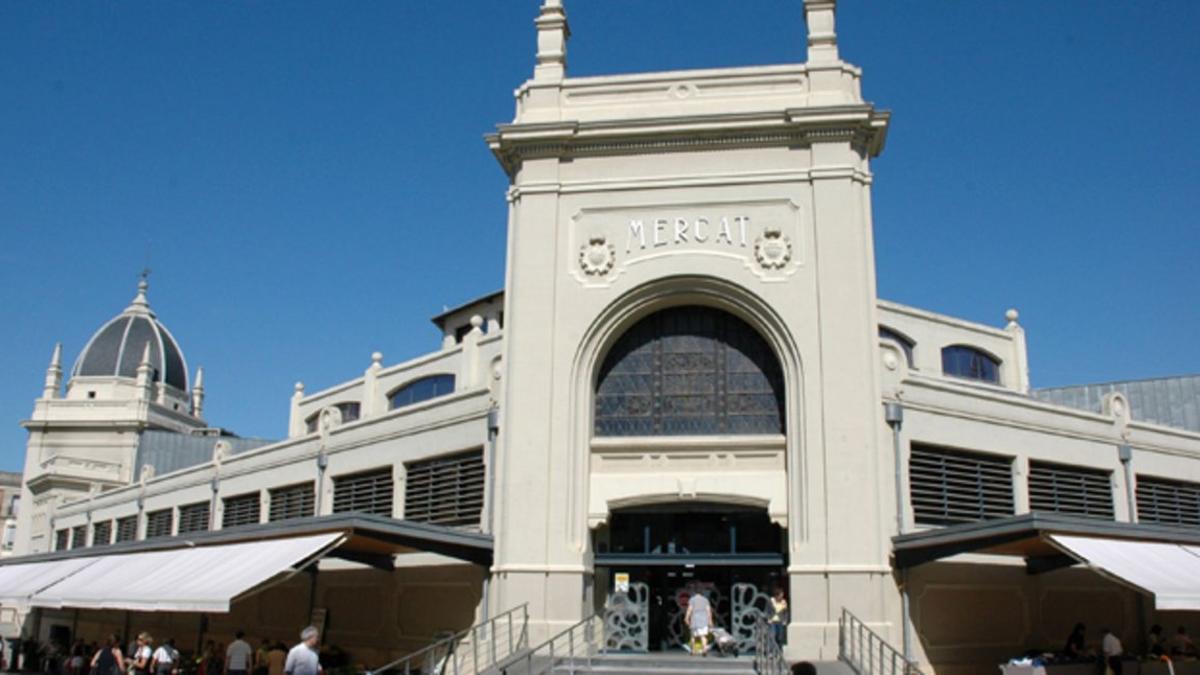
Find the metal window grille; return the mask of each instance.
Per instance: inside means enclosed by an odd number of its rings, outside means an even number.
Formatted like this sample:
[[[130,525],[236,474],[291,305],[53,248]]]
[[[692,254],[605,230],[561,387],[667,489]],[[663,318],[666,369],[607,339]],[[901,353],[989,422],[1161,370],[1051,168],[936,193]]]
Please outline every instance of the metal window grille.
[[[210,530],[210,503],[206,501],[185,505],[179,507],[179,526],[178,530],[179,534]]]
[[[346,423],[359,420],[361,412],[361,404],[358,402],[343,402],[333,406],[342,414],[342,422]],[[309,434],[317,431],[320,417],[320,410],[306,418],[306,429]]]
[[[983,520],[1013,515],[1014,507],[1011,459],[917,443],[912,443],[909,463],[911,500],[915,521],[919,524],[942,525]]]
[[[393,515],[394,484],[391,465],[369,471],[334,477],[333,482],[333,513],[358,512],[389,516]]]
[[[1200,526],[1200,484],[1139,475],[1136,480],[1136,491],[1138,518],[1139,522],[1150,522],[1181,525]]]
[[[405,505],[405,519],[450,526],[480,528],[484,496],[485,472],[482,449],[406,464]]]
[[[1031,461],[1028,481],[1030,505],[1032,511],[1063,513],[1108,519],[1114,519],[1113,497],[1110,472],[1103,470],[1041,462]]]
[[[87,527],[86,524],[73,527],[71,530],[71,543],[70,547],[73,549],[86,547],[87,543],[86,539],[87,535]]]
[[[99,522],[93,524],[93,546],[103,546],[111,544],[112,528],[112,520],[108,520]]]
[[[261,507],[260,494],[256,492],[233,496],[223,499],[224,509],[221,527],[226,528],[259,523]]]
[[[173,509],[169,508],[147,513],[146,518],[146,539],[169,536],[172,534],[173,518]]]
[[[134,541],[137,536],[137,516],[130,516],[117,519],[117,525],[116,542]]]
[[[270,502],[268,520],[272,522],[296,518],[311,517],[315,512],[315,483],[311,481],[305,483],[297,484],[269,490]]]
[[[56,531],[56,537],[55,550],[65,550],[69,547],[70,535],[70,530],[65,528]]]
[[[706,307],[676,307],[657,312],[636,323],[613,345],[600,368],[594,403],[596,436],[637,436],[743,434],[779,434],[784,432],[784,402],[782,369],[770,346],[756,330],[734,315]]]

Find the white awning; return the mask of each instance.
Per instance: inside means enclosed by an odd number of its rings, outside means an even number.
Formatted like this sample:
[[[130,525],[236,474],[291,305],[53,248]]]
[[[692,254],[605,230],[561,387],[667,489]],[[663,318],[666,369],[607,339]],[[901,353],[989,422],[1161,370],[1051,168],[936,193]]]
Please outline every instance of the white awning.
[[[1153,595],[1157,610],[1200,610],[1200,547],[1145,541],[1111,539],[1053,534],[1049,537],[1068,553],[1086,562],[1100,571]]]
[[[0,603],[11,606],[22,607],[27,606],[31,598],[38,592],[95,563],[99,558],[88,557],[42,562],[37,562],[0,566]]]
[[[154,611],[199,611],[228,612],[234,599],[285,573],[294,572],[293,566],[323,554],[340,543],[345,535],[335,533],[178,549],[119,554],[72,560],[78,562],[89,561],[81,569],[33,595],[29,605],[44,607],[68,607]]]

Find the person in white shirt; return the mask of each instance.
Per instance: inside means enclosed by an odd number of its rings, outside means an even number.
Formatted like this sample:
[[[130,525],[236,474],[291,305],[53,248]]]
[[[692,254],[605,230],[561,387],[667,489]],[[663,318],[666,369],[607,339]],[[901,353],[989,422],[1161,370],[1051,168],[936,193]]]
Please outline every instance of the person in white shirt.
[[[323,672],[319,662],[319,655],[317,648],[319,641],[319,631],[313,626],[307,626],[301,633],[301,642],[292,648],[288,653],[284,667],[285,675],[319,675]]]
[[[253,655],[253,649],[244,639],[244,632],[239,630],[235,635],[235,640],[227,646],[226,653],[225,672],[229,675],[247,675]]]
[[[1123,648],[1119,639],[1106,627],[1103,631],[1101,647],[1108,666],[1114,675],[1122,675],[1122,662]]]
[[[155,675],[171,675],[178,672],[179,660],[179,655],[177,651],[174,647],[174,639],[170,638],[157,648],[153,653],[151,664],[151,672]]]

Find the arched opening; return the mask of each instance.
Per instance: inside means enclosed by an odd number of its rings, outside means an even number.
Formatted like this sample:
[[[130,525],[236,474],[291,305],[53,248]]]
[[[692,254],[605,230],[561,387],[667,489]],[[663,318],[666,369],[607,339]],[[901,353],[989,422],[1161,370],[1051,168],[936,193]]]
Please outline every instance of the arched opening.
[[[679,306],[655,312],[635,323],[612,346],[599,369],[595,387],[594,432],[596,436],[654,436],[784,434],[785,416],[784,380],[779,361],[764,338],[743,320],[727,312],[707,306]]]
[[[787,588],[784,554],[786,531],[771,521],[764,508],[713,502],[693,501],[642,505],[613,510],[609,522],[596,530],[594,538],[598,588],[611,588],[607,603],[610,609],[615,602],[624,612],[631,610],[644,616],[620,647],[632,651],[664,651],[684,648],[689,632],[683,621],[691,596],[702,591],[711,605],[715,626],[729,633],[741,649],[748,649],[753,640],[753,621],[760,613],[770,613],[770,595],[776,587]]]

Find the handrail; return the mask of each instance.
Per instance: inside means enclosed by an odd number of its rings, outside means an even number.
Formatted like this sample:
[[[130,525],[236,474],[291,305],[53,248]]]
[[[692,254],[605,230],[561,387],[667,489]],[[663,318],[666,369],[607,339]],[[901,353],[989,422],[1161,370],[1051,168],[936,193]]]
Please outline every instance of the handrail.
[[[405,675],[416,673],[435,675],[473,675],[487,668],[493,668],[501,661],[528,647],[528,602],[520,605],[454,635],[443,638],[413,653],[373,670],[366,671],[366,675],[378,675],[391,671]],[[464,641],[469,641],[471,654],[460,654],[458,650]],[[470,669],[462,662],[470,658]],[[519,619],[519,625],[514,628],[514,621]]]
[[[844,661],[859,675],[922,675],[921,671],[910,661],[844,607],[839,622],[839,658]]]
[[[603,636],[603,619],[601,615],[593,615],[582,620],[526,652],[526,653],[503,664],[501,669],[504,675],[541,675],[552,672],[574,674],[577,668],[591,669],[593,655],[600,651],[599,636]]]
[[[777,643],[773,632],[765,617],[760,614],[757,618],[754,627],[755,650],[754,657],[754,670],[759,675],[789,675],[790,668],[783,654],[781,646]]]

